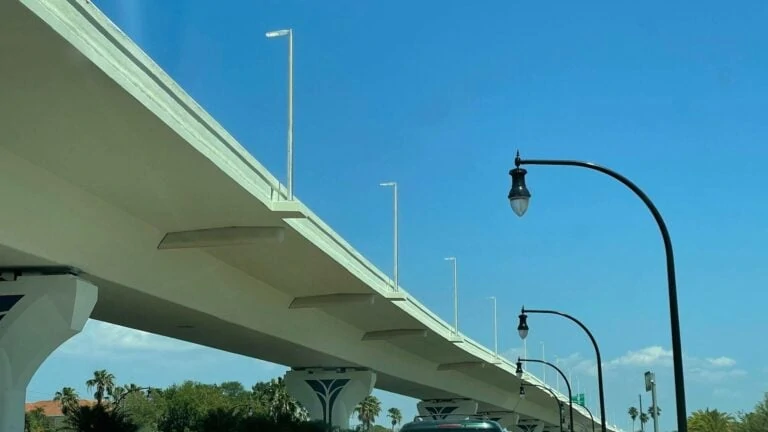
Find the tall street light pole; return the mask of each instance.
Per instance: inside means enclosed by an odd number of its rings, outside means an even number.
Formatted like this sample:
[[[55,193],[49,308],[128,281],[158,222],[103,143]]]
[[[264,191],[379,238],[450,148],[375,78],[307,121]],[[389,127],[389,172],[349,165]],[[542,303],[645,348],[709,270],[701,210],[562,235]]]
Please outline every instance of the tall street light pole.
[[[526,213],[531,195],[525,183],[526,170],[519,166],[524,165],[542,165],[582,167],[603,173],[615,179],[626,186],[639,197],[650,211],[660,231],[665,249],[671,332],[676,398],[676,404],[677,428],[678,432],[687,432],[687,413],[685,396],[684,373],[677,293],[675,267],[673,249],[670,235],[665,222],[656,206],[642,190],[627,178],[620,174],[605,167],[588,162],[569,160],[557,160],[521,159],[518,152],[515,159],[515,168],[509,172],[512,178],[512,187],[508,195],[511,207],[519,217]]]
[[[399,262],[399,244],[398,221],[398,187],[397,182],[384,182],[379,185],[385,187],[393,187],[393,218],[394,222],[393,236],[394,240],[393,241],[394,245],[393,250],[394,257],[393,258],[393,275],[394,291],[399,291],[399,276],[398,272]]]
[[[493,307],[493,326],[494,348],[494,352],[496,357],[498,357],[498,338],[497,315],[497,301],[495,295],[487,298],[492,301]]]
[[[289,201],[293,200],[293,34],[292,29],[282,29],[284,30],[271,31],[266,33],[266,38],[272,38],[288,36],[288,121],[287,144],[287,198]]]
[[[561,369],[551,363],[541,360],[534,359],[518,358],[516,365],[516,374],[518,378],[522,380],[523,376],[522,362],[529,362],[542,364],[547,365],[555,369],[560,375],[563,379],[566,384],[568,390],[569,402],[569,424],[570,426],[569,431],[574,432],[573,421],[573,398],[571,386],[569,381],[564,374]]]
[[[457,262],[456,257],[448,257],[444,259],[447,261],[451,261],[453,266],[453,285],[454,307],[454,331],[457,336],[459,334],[458,321],[458,297],[457,274]]]
[[[527,314],[547,314],[560,316],[566,318],[575,323],[587,334],[595,350],[596,355],[599,392],[599,397],[601,416],[600,420],[602,429],[607,430],[606,425],[605,402],[603,385],[602,362],[599,347],[594,337],[591,332],[582,322],[570,315],[560,312],[552,310],[542,310],[526,309],[523,307],[519,316],[519,320],[518,331],[521,338],[525,339],[528,336],[529,328],[527,321]]]

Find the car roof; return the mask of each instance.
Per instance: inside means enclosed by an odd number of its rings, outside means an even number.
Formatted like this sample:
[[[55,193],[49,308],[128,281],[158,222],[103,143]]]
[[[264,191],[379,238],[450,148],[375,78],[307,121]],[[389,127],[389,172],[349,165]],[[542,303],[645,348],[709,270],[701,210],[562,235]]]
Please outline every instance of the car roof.
[[[409,431],[443,429],[447,429],[447,432],[451,429],[443,425],[461,425],[454,428],[460,428],[483,429],[491,431],[502,431],[506,430],[500,424],[495,421],[484,418],[471,416],[451,416],[453,418],[435,419],[430,416],[417,417],[411,422],[404,424],[400,430],[404,432]]]

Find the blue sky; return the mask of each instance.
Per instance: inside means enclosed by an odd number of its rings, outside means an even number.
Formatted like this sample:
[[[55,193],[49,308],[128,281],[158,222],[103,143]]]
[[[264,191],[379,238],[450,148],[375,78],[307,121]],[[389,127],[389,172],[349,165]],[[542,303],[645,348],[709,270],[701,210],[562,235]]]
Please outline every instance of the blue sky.
[[[656,225],[638,199],[610,178],[575,168],[527,167],[532,206],[522,220],[512,215],[506,197],[515,149],[526,157],[587,159],[618,169],[645,189],[666,217],[676,251],[689,410],[710,407],[731,411],[750,408],[768,388],[763,311],[768,300],[765,243],[767,238],[765,197],[768,126],[768,3],[702,1],[687,5],[656,1],[641,2],[541,3],[516,1],[450,2],[299,1],[159,2],[147,0],[102,0],[95,3],[281,180],[285,177],[286,40],[266,40],[263,32],[293,26],[295,33],[295,194],[368,258],[385,270],[391,268],[391,192],[377,186],[382,180],[400,182],[401,285],[449,322],[452,315],[451,268],[442,257],[458,256],[462,332],[492,347],[489,295],[499,298],[500,349],[514,355],[521,345],[515,330],[519,306],[559,309],[581,318],[594,332],[604,353],[608,418],[627,428],[627,409],[643,391],[643,370],[654,369],[658,376],[662,431],[674,425],[669,324],[663,249]],[[95,368],[109,368],[122,381],[158,386],[189,378],[204,381],[235,379],[252,382],[278,375],[284,368],[93,323],[46,362],[30,385],[29,399],[43,399],[62,386],[83,382]],[[543,341],[547,358],[560,357],[589,395],[595,395],[594,360],[588,340],[570,323],[551,317],[530,318],[529,351],[539,352]],[[385,394],[383,403],[415,413],[414,401]],[[190,362],[187,349],[200,351]],[[588,395],[594,413],[596,397]]]

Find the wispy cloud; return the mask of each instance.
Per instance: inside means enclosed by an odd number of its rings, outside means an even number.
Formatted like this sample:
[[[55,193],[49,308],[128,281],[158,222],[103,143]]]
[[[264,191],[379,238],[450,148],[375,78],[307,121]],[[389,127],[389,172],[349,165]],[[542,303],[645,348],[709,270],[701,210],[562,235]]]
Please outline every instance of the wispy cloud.
[[[711,366],[718,367],[732,367],[737,363],[734,359],[722,356],[715,358],[709,358],[705,359]]]
[[[501,353],[500,356],[507,359],[511,361],[516,361],[518,357],[524,357],[524,352],[522,348],[512,348],[507,350],[506,350]]]
[[[230,353],[176,339],[171,338],[95,320],[89,320],[84,327],[83,331],[62,345],[57,352],[65,356],[73,357],[104,358],[111,360],[133,360],[151,358],[154,366],[163,365],[177,369],[183,365],[192,372],[201,368],[212,367],[220,364],[227,359],[233,359],[240,356]],[[286,367],[257,359],[252,359],[260,371],[274,373],[282,371]],[[181,364],[179,358],[185,359]]]
[[[736,367],[736,360],[725,356],[700,358],[686,355],[684,359],[687,376],[695,381],[709,383],[716,383],[747,376],[747,371]],[[672,351],[659,346],[650,346],[636,350],[630,351],[616,358],[603,362],[603,370],[609,370],[638,368],[646,369],[671,367],[673,363]],[[584,357],[579,352],[559,359],[560,363],[568,369],[578,373],[593,376],[597,374],[595,361]]]
[[[565,371],[566,370],[579,374],[594,376],[597,376],[596,363],[594,360],[585,358],[579,353],[574,353],[564,357],[558,357],[553,360],[555,363]]]
[[[635,351],[630,351],[623,355],[604,364],[604,367],[611,368],[626,366],[635,367],[672,366],[672,351],[663,349],[661,346],[651,346]]]
[[[724,398],[736,398],[741,396],[741,393],[738,392],[731,389],[726,388],[722,387],[718,387],[713,390],[712,394],[714,397],[726,399]]]
[[[92,356],[96,355],[123,354],[127,352],[182,352],[202,349],[203,347],[191,343],[132,329],[90,319],[86,324],[82,332],[65,343],[59,350],[62,354],[75,355],[85,355]]]

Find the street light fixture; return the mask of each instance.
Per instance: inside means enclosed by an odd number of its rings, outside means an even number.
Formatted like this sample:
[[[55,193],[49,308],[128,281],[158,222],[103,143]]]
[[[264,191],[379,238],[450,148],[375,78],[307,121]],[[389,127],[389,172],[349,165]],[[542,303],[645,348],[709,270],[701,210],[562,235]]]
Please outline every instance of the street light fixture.
[[[605,167],[588,162],[569,160],[545,160],[535,159],[525,160],[520,158],[518,151],[515,158],[515,168],[508,173],[512,176],[512,187],[508,196],[513,210],[518,216],[522,216],[527,209],[531,195],[525,184],[525,175],[527,171],[519,167],[523,165],[572,166],[585,168],[600,172],[613,178],[626,186],[640,198],[650,211],[660,231],[663,241],[665,250],[669,303],[674,375],[675,380],[677,428],[678,432],[687,432],[687,413],[685,397],[684,372],[681,335],[679,317],[674,257],[671,238],[665,222],[656,206],[642,190],[627,178],[620,174]]]
[[[529,362],[547,365],[553,368],[558,372],[565,382],[568,390],[569,404],[569,415],[570,417],[569,421],[570,431],[574,431],[573,422],[573,397],[571,388],[570,383],[560,368],[549,362],[542,360],[532,359],[518,358],[516,365],[516,373],[518,377],[522,379],[523,372],[522,365],[523,362]]]
[[[527,313],[556,315],[566,318],[575,323],[587,334],[595,350],[596,355],[597,367],[599,398],[601,414],[601,426],[603,430],[606,430],[606,421],[604,391],[601,354],[596,340],[590,330],[580,321],[571,315],[552,310],[535,310],[527,309],[523,306],[519,315],[520,321],[518,328],[524,325],[527,334]]]
[[[525,176],[527,170],[517,167],[509,171],[509,173],[512,178],[512,185],[508,197],[510,201],[510,204],[513,210],[518,216],[522,217],[528,209],[529,201],[531,195],[525,184]]]
[[[293,200],[293,34],[292,29],[283,29],[265,33],[266,38],[274,38],[288,36],[288,115],[287,150],[287,171],[286,175],[287,191],[288,201]]]
[[[523,313],[519,314],[519,319],[518,332],[521,339],[525,340],[528,334],[529,330],[529,328],[527,322],[527,317],[528,316]]]

